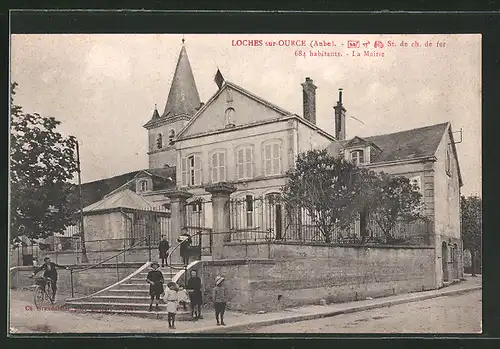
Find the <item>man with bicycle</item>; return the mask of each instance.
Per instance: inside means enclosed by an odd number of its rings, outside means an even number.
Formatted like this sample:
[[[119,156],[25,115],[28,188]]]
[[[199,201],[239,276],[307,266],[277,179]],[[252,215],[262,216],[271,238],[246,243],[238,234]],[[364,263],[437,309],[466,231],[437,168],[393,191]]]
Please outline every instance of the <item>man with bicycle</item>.
[[[50,283],[52,290],[52,302],[55,302],[55,298],[57,289],[57,282],[58,274],[56,268],[68,269],[67,267],[61,266],[51,261],[49,257],[45,257],[44,262],[40,267],[36,268],[31,277],[32,279],[36,274],[42,270],[44,270],[43,277],[47,279]]]

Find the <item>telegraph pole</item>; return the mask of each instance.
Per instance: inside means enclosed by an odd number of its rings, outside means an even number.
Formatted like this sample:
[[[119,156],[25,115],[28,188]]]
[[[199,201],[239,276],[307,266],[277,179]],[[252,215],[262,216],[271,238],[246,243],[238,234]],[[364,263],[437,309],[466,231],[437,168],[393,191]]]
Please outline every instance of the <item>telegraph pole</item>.
[[[88,263],[88,258],[86,252],[85,240],[84,227],[83,202],[82,190],[81,185],[81,168],[80,164],[79,143],[77,139],[76,144],[77,162],[78,184],[79,191],[80,209],[80,238],[81,242],[82,260],[83,263]]]

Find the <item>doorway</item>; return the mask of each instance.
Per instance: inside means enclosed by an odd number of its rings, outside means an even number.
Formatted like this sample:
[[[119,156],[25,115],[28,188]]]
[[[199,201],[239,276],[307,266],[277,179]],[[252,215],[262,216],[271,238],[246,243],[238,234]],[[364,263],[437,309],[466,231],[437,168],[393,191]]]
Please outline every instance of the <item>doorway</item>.
[[[443,280],[444,282],[448,282],[449,281],[447,269],[448,259],[448,247],[447,242],[442,242],[442,264]]]

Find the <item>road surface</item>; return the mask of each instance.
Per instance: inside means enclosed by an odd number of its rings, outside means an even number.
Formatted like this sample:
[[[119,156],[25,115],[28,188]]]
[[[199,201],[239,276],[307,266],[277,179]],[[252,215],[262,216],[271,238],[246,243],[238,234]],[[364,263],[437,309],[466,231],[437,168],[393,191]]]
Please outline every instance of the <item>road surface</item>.
[[[482,292],[480,290],[460,295],[439,297],[422,301],[403,304],[390,307],[380,308],[367,311],[293,323],[288,323],[256,328],[238,332],[251,333],[481,333],[482,309]]]

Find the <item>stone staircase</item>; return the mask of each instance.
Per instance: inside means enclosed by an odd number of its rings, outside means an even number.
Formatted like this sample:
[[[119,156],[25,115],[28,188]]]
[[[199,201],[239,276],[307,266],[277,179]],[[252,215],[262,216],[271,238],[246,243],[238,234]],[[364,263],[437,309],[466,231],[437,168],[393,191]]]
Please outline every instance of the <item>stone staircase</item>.
[[[69,311],[101,313],[124,314],[152,318],[162,318],[167,316],[166,307],[162,299],[160,302],[159,309],[155,310],[155,305],[153,305],[153,311],[149,311],[150,296],[149,295],[149,285],[146,281],[147,274],[150,269],[147,265],[146,267],[142,267],[140,271],[135,273],[130,277],[104,291],[85,297],[69,299],[66,301],[65,306]],[[167,283],[172,279],[179,270],[168,267],[159,268],[163,273],[165,281],[165,289]],[[191,318],[189,309],[185,310],[179,308],[177,313],[176,320],[187,320]],[[182,268],[182,265],[173,265],[173,267]]]

